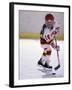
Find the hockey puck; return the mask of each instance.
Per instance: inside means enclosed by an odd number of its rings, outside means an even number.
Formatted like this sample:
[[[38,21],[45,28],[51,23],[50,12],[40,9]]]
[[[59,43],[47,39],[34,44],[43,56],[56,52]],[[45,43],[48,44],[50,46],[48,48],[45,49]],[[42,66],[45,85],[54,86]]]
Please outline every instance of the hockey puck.
[[[57,73],[52,73],[52,75],[55,75]]]

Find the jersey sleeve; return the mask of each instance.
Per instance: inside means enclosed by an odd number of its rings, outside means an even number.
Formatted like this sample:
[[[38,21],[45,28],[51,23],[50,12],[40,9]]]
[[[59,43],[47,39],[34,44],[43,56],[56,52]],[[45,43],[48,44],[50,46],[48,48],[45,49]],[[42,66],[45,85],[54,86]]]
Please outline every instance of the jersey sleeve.
[[[40,32],[40,37],[42,37],[44,33],[44,28],[45,30],[46,26],[44,23]]]

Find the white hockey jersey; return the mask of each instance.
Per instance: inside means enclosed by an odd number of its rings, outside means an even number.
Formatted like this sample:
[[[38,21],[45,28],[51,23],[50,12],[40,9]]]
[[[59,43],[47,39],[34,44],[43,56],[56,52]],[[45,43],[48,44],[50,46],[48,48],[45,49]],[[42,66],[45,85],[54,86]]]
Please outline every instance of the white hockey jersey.
[[[44,24],[42,32],[39,34],[42,34],[42,37],[40,38],[41,40],[41,44],[50,44],[51,42],[58,33],[59,31],[59,27],[55,26],[53,28],[49,29],[47,28],[45,24]]]

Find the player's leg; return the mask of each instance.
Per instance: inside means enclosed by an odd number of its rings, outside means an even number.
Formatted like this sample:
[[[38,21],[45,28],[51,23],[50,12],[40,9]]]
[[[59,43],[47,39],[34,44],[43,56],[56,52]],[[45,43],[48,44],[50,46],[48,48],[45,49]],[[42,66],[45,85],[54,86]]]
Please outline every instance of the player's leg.
[[[46,50],[45,47],[42,55],[39,61],[38,60],[38,64],[43,66],[45,64],[46,56]]]
[[[46,51],[46,56],[45,60],[46,58],[44,67],[48,68],[52,68],[52,66],[50,66],[50,63],[51,59],[50,61],[51,53],[51,49],[49,45]]]
[[[43,66],[45,64],[46,56],[47,45],[41,45],[41,46],[43,49],[43,53],[39,61],[38,60],[38,64]]]

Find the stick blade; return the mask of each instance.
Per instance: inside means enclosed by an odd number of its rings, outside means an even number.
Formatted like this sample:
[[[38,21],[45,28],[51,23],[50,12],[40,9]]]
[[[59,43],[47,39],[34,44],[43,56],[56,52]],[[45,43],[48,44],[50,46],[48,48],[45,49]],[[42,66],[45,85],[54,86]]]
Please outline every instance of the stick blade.
[[[60,68],[60,64],[53,69],[58,70]]]

